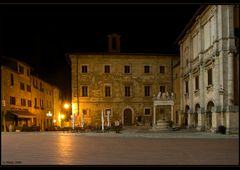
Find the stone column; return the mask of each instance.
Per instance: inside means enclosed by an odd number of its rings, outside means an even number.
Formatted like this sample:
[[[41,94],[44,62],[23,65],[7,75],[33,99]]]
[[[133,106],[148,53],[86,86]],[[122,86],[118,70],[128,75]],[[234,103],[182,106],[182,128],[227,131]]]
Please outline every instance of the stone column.
[[[216,132],[219,124],[218,123],[218,116],[219,116],[216,109],[216,106],[211,109],[212,115],[212,126],[211,130],[212,132]]]
[[[188,127],[191,127],[191,114],[189,109],[187,113],[188,115]]]
[[[197,111],[198,117],[198,121],[197,130],[201,131],[203,128],[203,114],[202,116],[201,111],[200,107]]]
[[[234,95],[234,91],[233,84],[234,86],[233,79],[234,75],[233,70],[233,52],[229,52],[228,55],[228,79],[227,83],[228,87],[228,106],[234,105],[233,104]]]
[[[171,121],[173,122],[174,121],[173,112],[173,105],[171,105]]]

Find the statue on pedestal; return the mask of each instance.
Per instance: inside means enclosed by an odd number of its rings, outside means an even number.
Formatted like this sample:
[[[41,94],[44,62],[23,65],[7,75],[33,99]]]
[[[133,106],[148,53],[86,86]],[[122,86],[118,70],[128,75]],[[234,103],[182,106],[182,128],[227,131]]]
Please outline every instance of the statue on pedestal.
[[[160,99],[161,95],[161,91],[160,91],[157,96],[157,99]]]

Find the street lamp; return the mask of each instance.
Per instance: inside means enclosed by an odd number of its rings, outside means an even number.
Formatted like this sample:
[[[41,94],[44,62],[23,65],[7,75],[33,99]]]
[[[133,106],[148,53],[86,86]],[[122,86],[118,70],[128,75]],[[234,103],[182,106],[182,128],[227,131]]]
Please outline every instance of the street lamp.
[[[65,109],[69,109],[70,105],[67,103],[65,103],[64,106]]]
[[[69,124],[69,120],[70,116],[69,118],[70,114],[69,112],[71,104],[67,102],[65,102],[63,106],[64,109],[66,114],[66,122],[67,120]],[[73,118],[72,120],[74,121]],[[72,116],[71,117],[72,119]],[[74,128],[73,127],[73,129],[74,129]]]

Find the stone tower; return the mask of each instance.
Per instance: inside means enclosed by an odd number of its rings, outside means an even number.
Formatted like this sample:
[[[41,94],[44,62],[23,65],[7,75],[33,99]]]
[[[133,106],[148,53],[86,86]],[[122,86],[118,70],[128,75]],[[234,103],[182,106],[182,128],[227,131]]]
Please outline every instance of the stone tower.
[[[110,34],[108,36],[108,51],[111,52],[120,52],[120,37],[122,37],[118,34],[114,33]]]

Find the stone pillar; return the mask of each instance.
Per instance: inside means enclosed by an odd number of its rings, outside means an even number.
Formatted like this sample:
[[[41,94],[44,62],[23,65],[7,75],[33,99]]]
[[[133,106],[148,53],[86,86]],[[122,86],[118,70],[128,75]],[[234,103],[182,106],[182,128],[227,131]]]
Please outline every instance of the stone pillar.
[[[235,133],[238,134],[239,132],[239,110],[238,106],[234,106],[236,107],[227,107],[226,114],[226,132],[227,134],[231,133]]]
[[[211,130],[212,132],[216,132],[219,125],[218,121],[218,117],[219,115],[216,111],[216,107],[213,107],[211,111],[212,113],[212,126]]]
[[[188,115],[188,127],[191,127],[191,117],[192,117],[189,109],[187,113]]]
[[[197,126],[197,130],[199,130],[200,131],[204,129],[203,114],[199,110],[197,114],[198,114],[198,126]],[[200,109],[199,109],[200,110]]]
[[[178,117],[178,125],[181,126],[182,122],[182,115],[181,111],[177,111]]]
[[[228,79],[227,83],[228,87],[228,106],[229,106],[233,105],[234,93],[234,89],[233,85],[234,87],[233,76],[234,78],[233,74],[234,76],[233,69],[233,52],[229,52],[231,53],[228,53]]]

